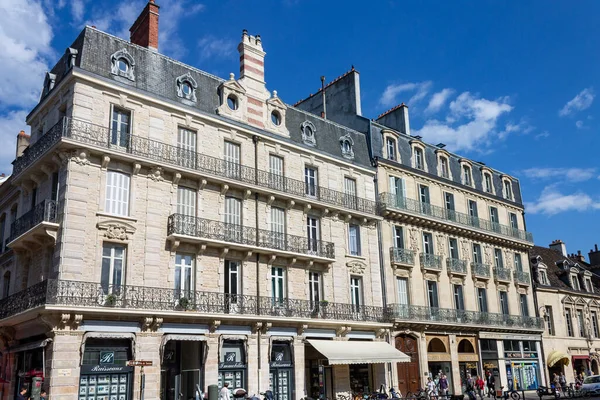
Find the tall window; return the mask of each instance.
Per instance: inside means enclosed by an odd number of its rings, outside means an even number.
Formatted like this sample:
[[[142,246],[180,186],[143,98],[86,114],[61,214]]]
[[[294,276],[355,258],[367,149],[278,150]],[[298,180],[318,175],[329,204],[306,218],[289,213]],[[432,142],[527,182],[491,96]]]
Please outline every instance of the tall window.
[[[540,269],[538,275],[540,282],[541,285],[545,285],[548,286],[550,285],[548,277],[547,272],[546,270]]]
[[[10,283],[11,275],[10,271],[6,271],[3,277],[2,288],[2,298],[5,298],[9,296],[10,292]]]
[[[598,320],[598,316],[596,311],[592,311],[591,313],[591,317],[592,333],[594,338],[600,338],[599,333]]]
[[[449,238],[449,258],[454,259],[459,259],[458,243],[456,238]]]
[[[38,188],[36,187],[34,187],[31,192],[30,201],[30,209],[32,209],[35,207],[37,200],[37,196]]]
[[[527,295],[525,294],[520,294],[520,301],[521,315],[525,317],[528,317],[529,315],[528,302]]]
[[[500,307],[501,313],[504,315],[509,315],[508,299],[508,295],[506,291],[500,291],[499,293]]]
[[[105,211],[111,214],[123,216],[129,216],[129,207],[130,175],[110,170],[107,173],[106,188]]]
[[[449,166],[448,159],[445,157],[440,157],[440,172],[442,177],[445,178],[449,178]]]
[[[275,207],[271,207],[271,231],[273,234],[273,244],[279,249],[285,249],[285,233],[286,232],[285,225],[285,211],[283,208]]]
[[[241,150],[240,145],[229,141],[224,141],[224,162],[225,172],[226,176],[235,179],[239,179],[241,172],[240,158]]]
[[[456,220],[455,206],[454,201],[454,195],[451,193],[445,192],[444,195],[445,207],[448,219],[452,221]]]
[[[386,138],[386,139],[387,159],[392,160],[396,160],[396,142],[394,139],[390,138]]]
[[[494,255],[495,267],[498,268],[503,268],[503,260],[502,253],[501,249],[496,248],[495,250],[494,248]]]
[[[471,225],[477,227],[479,226],[477,203],[477,202],[473,200],[468,200],[468,210],[471,221]]]
[[[393,229],[393,239],[394,247],[399,248],[404,248],[404,243],[403,230],[401,226],[394,226]]]
[[[308,250],[311,252],[318,252],[318,243],[320,235],[320,226],[319,219],[311,216],[307,216],[307,228]]]
[[[351,292],[351,301],[355,312],[359,312],[361,308],[362,304],[362,279],[359,277],[352,276],[350,284]]]
[[[424,169],[424,165],[423,150],[420,148],[415,147],[413,151],[414,156],[415,168],[422,170]]]
[[[492,193],[492,179],[490,174],[489,173],[485,173],[483,174],[484,178],[484,191],[490,193]]]
[[[504,180],[504,194],[506,199],[512,200],[513,196],[512,195],[512,184],[510,181],[506,180]]]
[[[179,126],[177,140],[178,154],[179,162],[181,166],[189,168],[195,168],[196,162],[197,140],[197,136],[196,132],[180,127]]]
[[[318,176],[317,169],[312,167],[305,167],[305,180],[306,194],[309,196],[317,196]]]
[[[59,190],[60,183],[59,182],[59,176],[58,172],[56,172],[52,174],[51,190],[51,200],[58,202]]]
[[[2,214],[0,217],[0,254],[4,253],[5,247],[5,240],[6,220],[6,214]]]
[[[105,294],[119,291],[120,287],[124,282],[125,256],[125,246],[107,242],[103,244],[103,249],[101,275],[101,286]]]
[[[423,232],[423,252],[426,254],[434,254],[433,242],[433,238],[431,233],[427,232]]]
[[[473,262],[476,263],[482,264],[483,262],[481,248],[480,244],[476,243],[473,243]]]
[[[402,278],[398,277],[397,279],[398,299],[398,304],[403,305],[409,305],[408,286],[408,282],[407,278]]]
[[[571,313],[569,309],[565,310],[565,317],[567,332],[568,336],[572,337],[574,336]]]
[[[513,230],[518,230],[518,222],[517,215],[514,213],[509,213],[509,215],[510,225]]]
[[[577,310],[577,315],[579,330],[579,336],[581,337],[585,337],[585,327],[584,322],[583,311],[581,310]]]
[[[521,272],[523,271],[522,261],[521,254],[515,252],[514,257],[515,270]]]
[[[193,280],[193,275],[195,260],[193,255],[188,254],[176,253],[175,272],[175,290],[178,297],[190,297],[194,287]]]
[[[477,288],[477,292],[479,309],[480,312],[488,312],[487,297],[487,293],[485,288]]]
[[[225,260],[225,280],[224,285],[226,301],[228,306],[230,306],[238,303],[238,295],[242,293],[241,288],[241,263],[237,261]]]
[[[390,199],[394,202],[393,206],[400,208],[405,208],[405,186],[404,179],[397,177],[393,176],[389,176],[389,187],[390,192],[393,196],[393,199]]]
[[[545,306],[545,310],[544,319],[547,331],[549,336],[554,336],[555,334],[554,324],[552,311],[552,307],[550,306]]]
[[[428,298],[428,303],[429,307],[435,308],[439,308],[438,297],[437,282],[435,281],[427,280],[426,282],[427,286]]]
[[[113,107],[112,117],[111,140],[111,144],[116,145],[122,147],[127,147],[129,143],[129,140],[131,132],[131,115],[130,111],[129,111],[115,107]]]
[[[429,187],[424,185],[419,185],[419,197],[421,209],[421,213],[422,212],[426,214],[431,214],[431,207],[430,202]]]
[[[224,215],[225,231],[225,239],[229,241],[240,242],[242,233],[241,220],[241,200],[233,197],[225,197],[225,211]]]
[[[187,216],[194,217],[196,216],[197,194],[197,190],[181,186],[178,186],[177,197],[177,213]]]
[[[284,268],[280,267],[271,267],[271,282],[272,298],[274,302],[280,304],[284,302],[286,296],[285,279],[285,272]]]
[[[573,289],[579,291],[580,289],[579,279],[577,275],[576,274],[572,274],[571,277],[572,285]]]
[[[464,306],[463,289],[462,285],[453,285],[455,309],[460,310],[464,310]]]
[[[359,225],[353,224],[349,224],[349,250],[351,255],[356,256],[361,256],[360,230]]]
[[[309,300],[311,303],[312,308],[316,305],[318,305],[321,299],[321,274],[317,272],[309,272]]]
[[[493,231],[500,232],[500,228],[498,210],[496,207],[491,207],[489,208],[490,212],[490,219]]]
[[[356,180],[351,178],[345,177],[344,180],[344,196],[345,206],[349,208],[356,209],[357,207],[357,197]]]
[[[285,191],[284,168],[284,158],[271,154],[269,157],[269,181],[270,187],[274,188],[281,191]]]
[[[463,183],[468,186],[472,186],[472,182],[471,169],[469,166],[465,165],[464,164],[462,169],[463,173]]]

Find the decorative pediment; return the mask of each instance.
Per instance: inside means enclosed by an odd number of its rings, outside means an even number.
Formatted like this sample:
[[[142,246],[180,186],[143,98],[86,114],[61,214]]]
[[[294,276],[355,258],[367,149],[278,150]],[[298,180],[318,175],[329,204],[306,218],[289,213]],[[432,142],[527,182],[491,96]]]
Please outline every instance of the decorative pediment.
[[[221,90],[225,88],[231,92],[235,92],[239,94],[244,95],[246,94],[246,91],[244,87],[237,82],[234,78],[234,74],[232,72],[230,75],[230,79],[226,81],[225,81],[219,86],[219,90]]]
[[[176,80],[177,96],[189,100],[195,103],[197,99],[196,96],[196,92],[197,84],[194,78],[189,73],[179,76]]]
[[[365,271],[367,266],[364,262],[360,261],[351,261],[347,263],[347,267],[349,268],[350,273],[355,274],[363,274]]]
[[[133,225],[121,221],[113,220],[105,220],[107,221],[102,221],[97,224],[97,228],[102,231],[105,231],[103,236],[109,239],[120,240],[124,241],[129,240],[129,236],[135,233],[136,229]]]
[[[570,296],[566,296],[562,299],[562,303],[565,304],[573,304],[575,303],[574,299]]]
[[[275,108],[282,110],[286,110],[287,109],[287,105],[277,96],[277,91],[273,91],[273,96],[269,99],[267,100],[267,104],[272,107]]]

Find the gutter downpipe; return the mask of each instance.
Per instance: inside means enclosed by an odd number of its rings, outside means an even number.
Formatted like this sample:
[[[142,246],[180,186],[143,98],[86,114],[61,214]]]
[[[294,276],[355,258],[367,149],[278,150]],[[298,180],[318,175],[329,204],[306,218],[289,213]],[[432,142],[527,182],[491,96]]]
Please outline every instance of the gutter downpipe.
[[[262,338],[261,336],[262,330],[260,326],[257,330],[257,338],[258,346],[257,351],[258,365],[258,369],[257,373],[258,377],[258,392],[261,393],[262,369],[262,361],[261,342]],[[260,139],[257,135],[253,135],[252,139],[254,144],[254,164],[255,184],[258,184],[258,143]],[[260,279],[257,278],[260,276],[260,269],[259,254],[257,251],[255,259],[255,267],[257,279],[256,285],[257,307],[260,307]],[[258,208],[259,194],[255,192],[255,226],[257,233],[259,229],[259,222]]]

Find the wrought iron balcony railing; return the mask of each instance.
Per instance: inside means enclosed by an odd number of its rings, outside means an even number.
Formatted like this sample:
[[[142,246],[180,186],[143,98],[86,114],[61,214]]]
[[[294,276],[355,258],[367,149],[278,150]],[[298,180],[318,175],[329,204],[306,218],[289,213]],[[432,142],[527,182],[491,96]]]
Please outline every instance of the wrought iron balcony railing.
[[[471,265],[472,273],[474,276],[486,278],[490,278],[491,275],[490,270],[490,266],[486,264],[472,262]]]
[[[530,275],[528,272],[515,270],[514,272],[514,276],[515,282],[527,285],[531,284],[530,283]]]
[[[441,308],[435,308],[424,306],[390,304],[386,309],[386,313],[391,320],[400,320],[424,322],[456,323],[472,325],[478,325],[521,328],[536,329],[543,329],[543,319],[535,317],[526,317],[518,315],[507,315],[503,314]]]
[[[18,218],[11,224],[10,235],[10,241],[12,241],[37,225],[43,222],[56,222],[57,214],[57,202],[53,200],[44,200],[38,204],[32,209]]]
[[[467,262],[464,260],[457,259],[453,258],[448,258],[447,261],[447,267],[450,272],[458,274],[467,274]]]
[[[511,270],[507,268],[497,267],[494,268],[494,273],[496,280],[503,281],[510,281],[511,279]]]
[[[34,308],[46,305],[55,305],[79,307],[110,307],[122,309],[152,311],[186,311],[207,314],[228,314],[313,319],[325,319],[378,322],[384,322],[386,316],[382,307],[356,305],[323,301],[315,302],[299,299],[277,299],[247,295],[200,291],[190,291],[130,285],[109,286],[98,283],[63,280],[48,280],[39,283],[25,290],[0,300],[0,320]]]
[[[415,253],[413,250],[395,247],[390,247],[390,258],[392,263],[402,264],[414,266],[414,259]]]
[[[288,194],[366,213],[377,214],[377,203],[354,195],[315,185],[309,185],[301,180],[297,180],[228,161],[157,141],[134,135],[115,134],[110,128],[74,119],[64,118],[36,142],[27,148],[23,155],[15,160],[13,169],[14,175],[18,175],[64,137],[80,143],[110,149],[114,151],[130,154],[138,157],[169,164],[176,167],[194,170],[206,174],[254,185]]]
[[[403,197],[390,193],[384,193],[379,196],[380,200],[380,207],[385,208],[390,208],[408,211],[437,219],[451,222],[506,236],[533,243],[533,237],[531,233],[508,226],[499,224],[463,213],[411,199]]]
[[[438,255],[426,253],[420,253],[420,263],[423,268],[428,269],[441,270],[442,268],[442,257]]]
[[[335,259],[334,243],[330,242],[282,233],[275,232],[237,225],[180,214],[171,214],[168,219],[168,235],[176,234],[228,242],[307,255]]]

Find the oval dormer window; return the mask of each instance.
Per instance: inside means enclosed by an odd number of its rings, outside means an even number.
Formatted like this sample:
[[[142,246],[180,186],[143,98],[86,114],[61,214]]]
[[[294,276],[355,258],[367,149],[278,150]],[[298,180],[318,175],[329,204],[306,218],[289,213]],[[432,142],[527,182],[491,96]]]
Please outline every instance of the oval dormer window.
[[[271,114],[271,120],[274,125],[279,126],[281,123],[281,114],[277,111],[273,111]]]
[[[234,111],[238,109],[238,101],[237,97],[232,94],[230,94],[227,98],[227,103],[229,108]]]
[[[192,88],[189,82],[185,81],[183,81],[181,89],[182,89],[182,93],[187,97],[191,96],[192,92]]]
[[[117,62],[117,64],[119,71],[123,73],[127,73],[128,72],[130,67],[129,64],[127,60],[123,58],[120,58]]]

